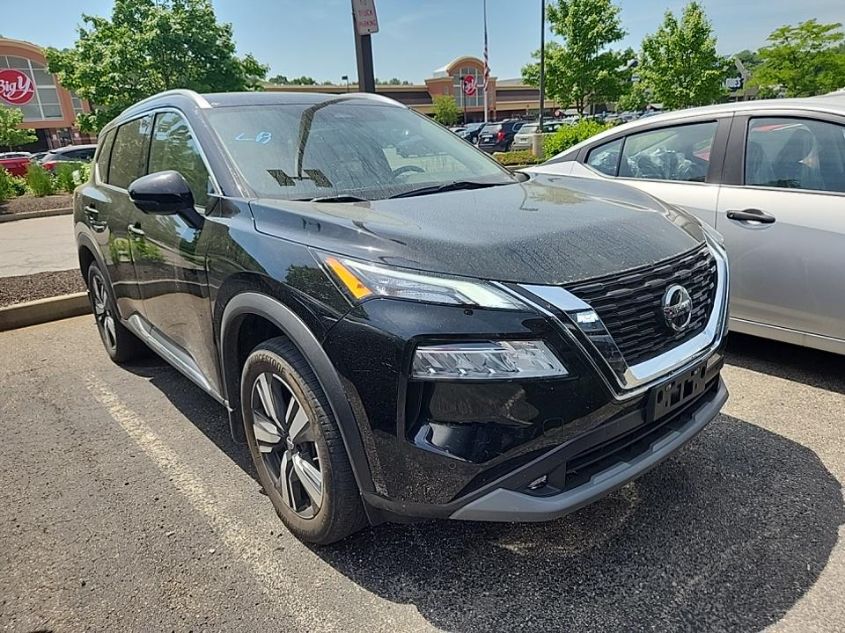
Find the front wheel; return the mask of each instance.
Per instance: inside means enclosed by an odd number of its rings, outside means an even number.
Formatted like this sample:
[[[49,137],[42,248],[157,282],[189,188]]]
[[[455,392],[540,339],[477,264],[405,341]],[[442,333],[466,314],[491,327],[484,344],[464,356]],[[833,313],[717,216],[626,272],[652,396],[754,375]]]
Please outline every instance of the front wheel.
[[[114,299],[111,287],[97,264],[91,264],[88,270],[88,295],[99,333],[104,346],[111,359],[118,364],[124,363],[146,355],[148,351],[145,345],[130,331],[121,323]]]
[[[248,357],[243,368],[241,383],[241,407],[247,441],[261,483],[283,523],[295,536],[308,543],[327,544],[340,540],[367,525],[359,493],[342,439],[324,393],[308,363],[291,342],[283,337],[261,343]]]

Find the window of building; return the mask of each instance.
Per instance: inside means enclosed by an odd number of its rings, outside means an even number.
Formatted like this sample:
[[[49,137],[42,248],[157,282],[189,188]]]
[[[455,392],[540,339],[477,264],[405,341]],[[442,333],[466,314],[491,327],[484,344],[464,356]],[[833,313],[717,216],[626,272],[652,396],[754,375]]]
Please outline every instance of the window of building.
[[[197,143],[183,117],[174,112],[165,112],[157,114],[150,149],[148,173],[170,170],[174,170],[180,173],[188,183],[194,197],[195,205],[206,206],[210,185],[209,175],[198,149]]]
[[[456,74],[453,75],[453,92],[455,100],[459,108],[483,107],[483,83],[484,79],[482,71],[474,67],[461,67]],[[468,95],[464,94],[463,81],[467,75],[474,77],[476,89],[474,95]]]
[[[71,99],[73,111],[75,115],[77,115],[84,112],[83,104],[81,99],[75,94],[71,92]]]
[[[32,80],[36,90],[32,100],[25,104],[18,106],[21,110],[25,121],[33,121],[55,119],[59,119],[63,117],[59,100],[58,92],[53,75],[47,69],[44,65],[26,58],[0,55],[0,69],[13,69],[21,71]]]
[[[149,137],[151,124],[151,116],[147,116],[124,123],[118,128],[112,150],[109,168],[108,183],[114,186],[126,189],[132,182],[143,174],[146,154],[147,141]]]
[[[774,118],[756,118],[751,120],[748,133],[745,160],[745,185],[835,192],[845,192],[845,127],[829,122],[806,119]]]

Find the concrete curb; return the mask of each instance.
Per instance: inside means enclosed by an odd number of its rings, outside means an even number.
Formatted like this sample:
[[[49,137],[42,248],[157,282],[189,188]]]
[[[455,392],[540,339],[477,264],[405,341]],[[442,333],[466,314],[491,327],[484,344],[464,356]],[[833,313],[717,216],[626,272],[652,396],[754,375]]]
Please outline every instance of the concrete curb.
[[[0,215],[0,223],[22,220],[35,218],[56,216],[61,215],[69,215],[73,213],[73,208],[59,208],[57,209],[50,209],[10,214],[4,214]]]
[[[0,308],[0,331],[9,330],[82,315],[90,313],[91,309],[87,294],[83,292],[32,301]]]

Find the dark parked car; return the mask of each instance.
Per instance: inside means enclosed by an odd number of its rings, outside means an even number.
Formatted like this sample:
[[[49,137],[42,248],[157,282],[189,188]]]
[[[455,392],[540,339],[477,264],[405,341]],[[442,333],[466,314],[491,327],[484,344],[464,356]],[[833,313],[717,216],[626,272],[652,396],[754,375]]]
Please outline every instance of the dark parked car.
[[[90,162],[94,157],[97,145],[91,144],[87,145],[72,145],[51,150],[44,155],[40,161],[41,166],[48,170],[52,170],[60,162]]]
[[[478,148],[490,153],[508,151],[512,145],[515,135],[526,121],[514,119],[510,119],[499,122],[486,124],[480,131],[478,137]]]
[[[467,123],[461,132],[457,132],[458,136],[471,143],[476,144],[478,143],[478,138],[481,131],[486,124],[482,123]]]
[[[264,490],[287,528],[306,541],[328,544],[370,523],[432,518],[503,521],[550,520],[589,503],[646,471],[679,449],[716,415],[728,395],[721,379],[728,285],[726,260],[716,234],[691,217],[635,189],[613,183],[511,173],[445,129],[393,101],[372,95],[315,95],[253,92],[204,95],[175,90],[139,102],[103,128],[91,180],[75,192],[74,217],[79,258],[103,344],[113,360],[124,364],[149,347],[229,409],[233,437],[247,442]],[[422,138],[432,154],[403,158],[395,146],[408,138]]]

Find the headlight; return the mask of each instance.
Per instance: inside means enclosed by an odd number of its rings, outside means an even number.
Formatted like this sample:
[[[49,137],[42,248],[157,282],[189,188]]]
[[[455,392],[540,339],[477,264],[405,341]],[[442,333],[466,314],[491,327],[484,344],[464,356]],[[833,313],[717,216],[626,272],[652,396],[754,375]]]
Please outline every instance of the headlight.
[[[486,341],[488,342],[427,345],[419,346],[415,351],[411,376],[416,379],[462,379],[489,380],[515,378],[564,377],[568,375],[568,371],[543,341]]]
[[[386,297],[413,300],[421,302],[472,306],[507,309],[522,309],[526,307],[507,294],[484,282],[419,273],[391,268],[360,261],[328,255],[321,255],[324,262],[355,301],[361,301],[371,297]]]

